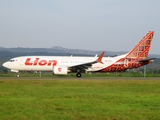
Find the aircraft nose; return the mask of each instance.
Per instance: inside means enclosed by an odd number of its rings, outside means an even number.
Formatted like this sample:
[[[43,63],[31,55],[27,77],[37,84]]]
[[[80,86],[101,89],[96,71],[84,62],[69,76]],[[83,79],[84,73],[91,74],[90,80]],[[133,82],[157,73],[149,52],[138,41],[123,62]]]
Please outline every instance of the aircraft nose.
[[[6,62],[2,64],[2,66],[8,68],[8,63]]]

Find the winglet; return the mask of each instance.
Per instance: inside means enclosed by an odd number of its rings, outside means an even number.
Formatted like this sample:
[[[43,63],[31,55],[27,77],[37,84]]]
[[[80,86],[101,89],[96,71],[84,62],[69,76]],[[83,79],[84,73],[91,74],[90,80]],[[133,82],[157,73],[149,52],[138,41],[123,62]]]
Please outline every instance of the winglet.
[[[98,62],[103,64],[102,59],[104,55],[104,50],[100,55],[96,61],[97,62]]]

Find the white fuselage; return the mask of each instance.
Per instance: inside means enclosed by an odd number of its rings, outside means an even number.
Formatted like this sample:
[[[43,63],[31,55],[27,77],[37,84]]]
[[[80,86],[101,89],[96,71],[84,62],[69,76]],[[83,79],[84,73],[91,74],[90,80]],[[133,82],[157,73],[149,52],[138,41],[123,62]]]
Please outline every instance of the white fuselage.
[[[21,56],[23,57],[18,57],[11,59],[11,60],[4,63],[3,66],[10,69],[15,72],[22,71],[52,71],[53,67],[56,66],[64,66],[69,68],[70,67],[74,66],[79,65],[90,62],[94,61],[99,57],[85,57],[61,56]],[[85,70],[87,71],[95,71],[100,70],[113,64],[118,60],[123,57],[127,55],[125,54],[126,55],[122,55],[115,57],[103,57],[102,60],[103,63],[95,63],[90,67]]]

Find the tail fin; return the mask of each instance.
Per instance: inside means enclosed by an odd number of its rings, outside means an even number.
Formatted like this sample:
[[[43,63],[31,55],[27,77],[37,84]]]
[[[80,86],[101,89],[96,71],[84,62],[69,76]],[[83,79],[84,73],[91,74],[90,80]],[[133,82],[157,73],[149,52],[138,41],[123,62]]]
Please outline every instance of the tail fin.
[[[115,64],[110,65],[110,66],[103,69],[102,72],[109,72],[122,71],[128,69],[136,68],[152,62],[153,62],[154,58],[150,59],[146,59],[148,56],[148,52],[149,52],[153,37],[154,33],[154,31],[149,31],[136,46],[124,57],[119,59]]]
[[[132,60],[130,61],[134,61],[136,58],[136,60],[140,60],[144,59],[148,57],[148,55],[152,41],[154,33],[154,31],[149,31],[142,39],[131,51],[127,54],[125,58],[128,58]]]

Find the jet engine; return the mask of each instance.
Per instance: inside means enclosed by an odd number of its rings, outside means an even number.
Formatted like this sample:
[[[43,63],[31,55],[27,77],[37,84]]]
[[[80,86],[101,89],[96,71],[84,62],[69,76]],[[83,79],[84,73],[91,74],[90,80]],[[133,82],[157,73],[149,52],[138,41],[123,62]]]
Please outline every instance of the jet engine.
[[[64,75],[68,74],[68,67],[64,66],[57,66],[53,67],[53,74],[57,74]]]

